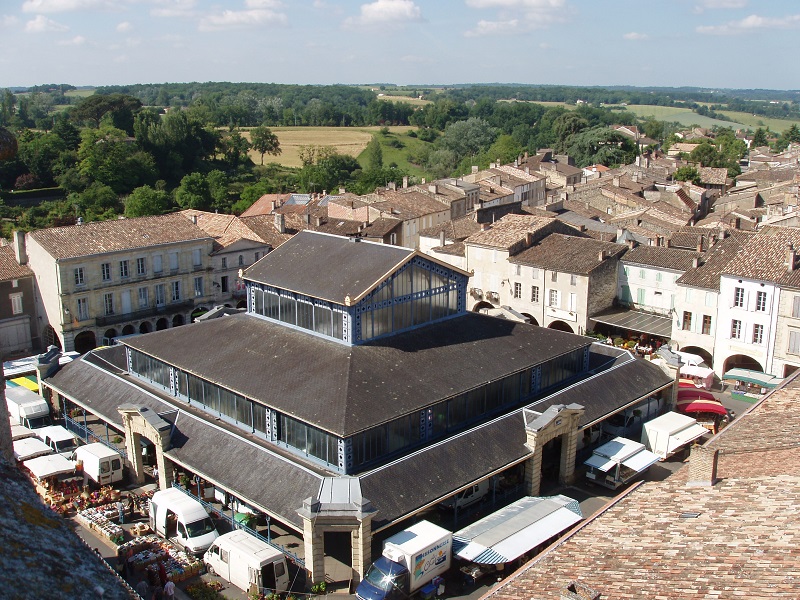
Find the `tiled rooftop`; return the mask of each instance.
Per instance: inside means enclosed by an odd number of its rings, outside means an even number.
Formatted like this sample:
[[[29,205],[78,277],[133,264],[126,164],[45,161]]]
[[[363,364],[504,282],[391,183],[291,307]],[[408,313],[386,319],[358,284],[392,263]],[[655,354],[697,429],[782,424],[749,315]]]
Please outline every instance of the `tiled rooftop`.
[[[627,249],[626,245],[600,241],[595,239],[574,237],[561,234],[551,234],[533,246],[509,258],[509,262],[556,271],[586,275],[605,261],[599,257],[601,251],[607,256],[618,256],[624,253]]]
[[[478,232],[466,239],[466,243],[477,245],[507,249],[526,238],[527,233],[534,232],[550,223],[553,219],[528,215],[508,214],[491,225],[487,230]]]
[[[639,484],[542,553],[483,597],[495,600],[561,599],[561,592],[574,580],[600,593],[600,598],[653,599],[797,599],[800,595],[800,451],[800,386],[795,378],[741,416],[706,445],[720,450],[717,485],[705,487],[687,487],[687,466],[663,481]]]
[[[90,222],[79,225],[42,229],[28,234],[56,259],[67,259],[105,253],[123,251],[164,244],[206,239],[212,237],[179,213],[163,215]]]
[[[639,246],[629,251],[622,259],[625,264],[631,264],[649,266],[680,271],[686,271],[693,268],[693,262],[702,258],[702,253],[694,251],[658,246]]]
[[[13,246],[8,245],[6,246],[0,246],[0,281],[8,281],[16,279],[22,279],[28,277],[32,277],[35,273],[27,266],[20,265],[17,261]]]
[[[713,247],[710,253],[705,256],[704,263],[697,268],[689,270],[677,280],[677,284],[687,286],[719,291],[720,285],[720,274],[742,249],[743,245],[752,234],[739,232],[726,238]]]

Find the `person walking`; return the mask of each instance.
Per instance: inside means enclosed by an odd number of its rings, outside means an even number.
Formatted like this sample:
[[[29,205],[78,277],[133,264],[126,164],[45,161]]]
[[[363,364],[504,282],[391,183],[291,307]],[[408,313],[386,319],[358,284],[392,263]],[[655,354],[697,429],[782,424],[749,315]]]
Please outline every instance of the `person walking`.
[[[173,581],[169,580],[164,586],[163,591],[163,596],[164,600],[174,600],[175,589],[175,585]]]
[[[124,524],[124,511],[125,509],[124,504],[121,499],[117,501],[116,506],[118,512],[119,522],[120,525]]]

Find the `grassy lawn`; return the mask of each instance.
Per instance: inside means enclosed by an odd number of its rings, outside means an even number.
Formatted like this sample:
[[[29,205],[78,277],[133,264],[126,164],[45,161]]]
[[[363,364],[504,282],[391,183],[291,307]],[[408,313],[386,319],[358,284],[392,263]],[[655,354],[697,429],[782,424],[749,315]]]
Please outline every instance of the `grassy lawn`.
[[[341,127],[274,127],[270,129],[278,136],[282,153],[276,157],[265,154],[264,162],[272,162],[289,167],[302,167],[299,155],[300,146],[316,145],[321,146],[333,146],[338,153],[350,155],[357,158],[364,150],[374,134],[381,129],[376,126],[363,128]],[[391,133],[409,139],[406,133],[415,127],[405,126],[389,127]],[[260,154],[252,149],[248,154],[255,164],[260,164],[261,159]],[[384,148],[384,162],[388,164],[393,160],[402,166],[401,162],[394,159],[388,159]],[[243,129],[242,133],[249,141],[249,133]]]
[[[412,127],[389,127],[390,131],[388,135],[383,135],[376,130],[375,134],[381,144],[383,160],[383,164],[387,166],[395,162],[399,168],[407,171],[410,175],[418,177],[426,177],[427,173],[422,168],[409,162],[408,157],[409,152],[416,154],[427,143],[407,135],[408,130],[416,129]],[[365,166],[365,157],[362,155],[357,157],[362,166]],[[400,144],[403,147],[395,147]]]

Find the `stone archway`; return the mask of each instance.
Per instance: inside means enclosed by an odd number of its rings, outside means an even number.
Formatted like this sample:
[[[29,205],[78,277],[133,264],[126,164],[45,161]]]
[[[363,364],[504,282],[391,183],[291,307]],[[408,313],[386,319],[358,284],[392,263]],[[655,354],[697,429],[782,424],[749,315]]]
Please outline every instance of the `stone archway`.
[[[528,409],[523,410],[527,441],[526,446],[532,451],[532,456],[525,462],[525,493],[537,497],[540,493],[543,466],[542,461],[544,446],[560,437],[561,442],[558,477],[559,483],[568,484],[574,481],[575,464],[579,431],[578,426],[585,408],[577,403],[568,405],[553,405],[542,413]]]
[[[539,326],[538,320],[528,313],[521,313],[521,314],[529,319],[529,323],[536,326]]]
[[[181,326],[185,324],[185,319],[183,314],[177,314],[173,316],[172,323],[172,327],[177,327]]]
[[[710,366],[713,365],[713,358],[710,352],[700,347],[694,346],[686,346],[679,349],[680,351],[695,354],[702,357],[705,364]]]
[[[734,368],[741,368],[760,372],[764,371],[762,366],[758,361],[751,357],[746,355],[737,354],[729,357],[724,361],[723,374]]]
[[[167,477],[164,459],[164,451],[169,449],[172,425],[146,407],[130,404],[124,404],[117,408],[122,417],[128,460],[134,474],[134,479],[137,484],[143,484],[145,476],[143,465],[141,437],[144,437],[152,442],[155,450],[158,473],[158,489],[167,489]]]
[[[157,331],[164,330],[168,328],[169,328],[169,321],[165,318],[160,318],[156,323],[156,329]]]
[[[152,326],[150,322],[148,321],[144,321],[140,324],[139,329],[139,333],[142,334],[148,333],[152,331]]]
[[[569,333],[575,333],[575,332],[570,325],[563,321],[558,320],[550,323],[547,327],[550,329],[568,332]]]
[[[135,326],[131,324],[128,324],[123,327],[121,334],[123,336],[136,334],[136,331]]]
[[[74,341],[74,347],[76,352],[83,354],[97,347],[96,338],[93,331],[88,330],[82,332],[75,336]]]
[[[475,304],[472,309],[472,312],[480,312],[482,308],[483,309],[491,309],[495,307],[490,303],[485,301],[480,301]]]

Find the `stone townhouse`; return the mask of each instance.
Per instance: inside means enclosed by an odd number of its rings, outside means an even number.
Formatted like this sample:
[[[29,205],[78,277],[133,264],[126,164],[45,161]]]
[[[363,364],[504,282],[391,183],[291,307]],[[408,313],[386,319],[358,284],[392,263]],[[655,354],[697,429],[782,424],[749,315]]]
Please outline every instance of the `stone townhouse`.
[[[196,306],[208,308],[213,301],[212,270],[209,259],[213,248],[213,238],[184,216],[176,214],[85,223],[36,231],[25,235],[25,252],[29,266],[36,275],[38,311],[42,317],[41,334],[45,345],[54,344],[68,351],[85,352],[101,344],[108,344],[118,337],[164,329],[189,323]]]
[[[14,232],[14,245],[0,245],[0,355],[6,358],[16,357],[42,351],[40,336],[40,327],[35,300],[35,281],[33,272],[26,263],[22,233]]]

